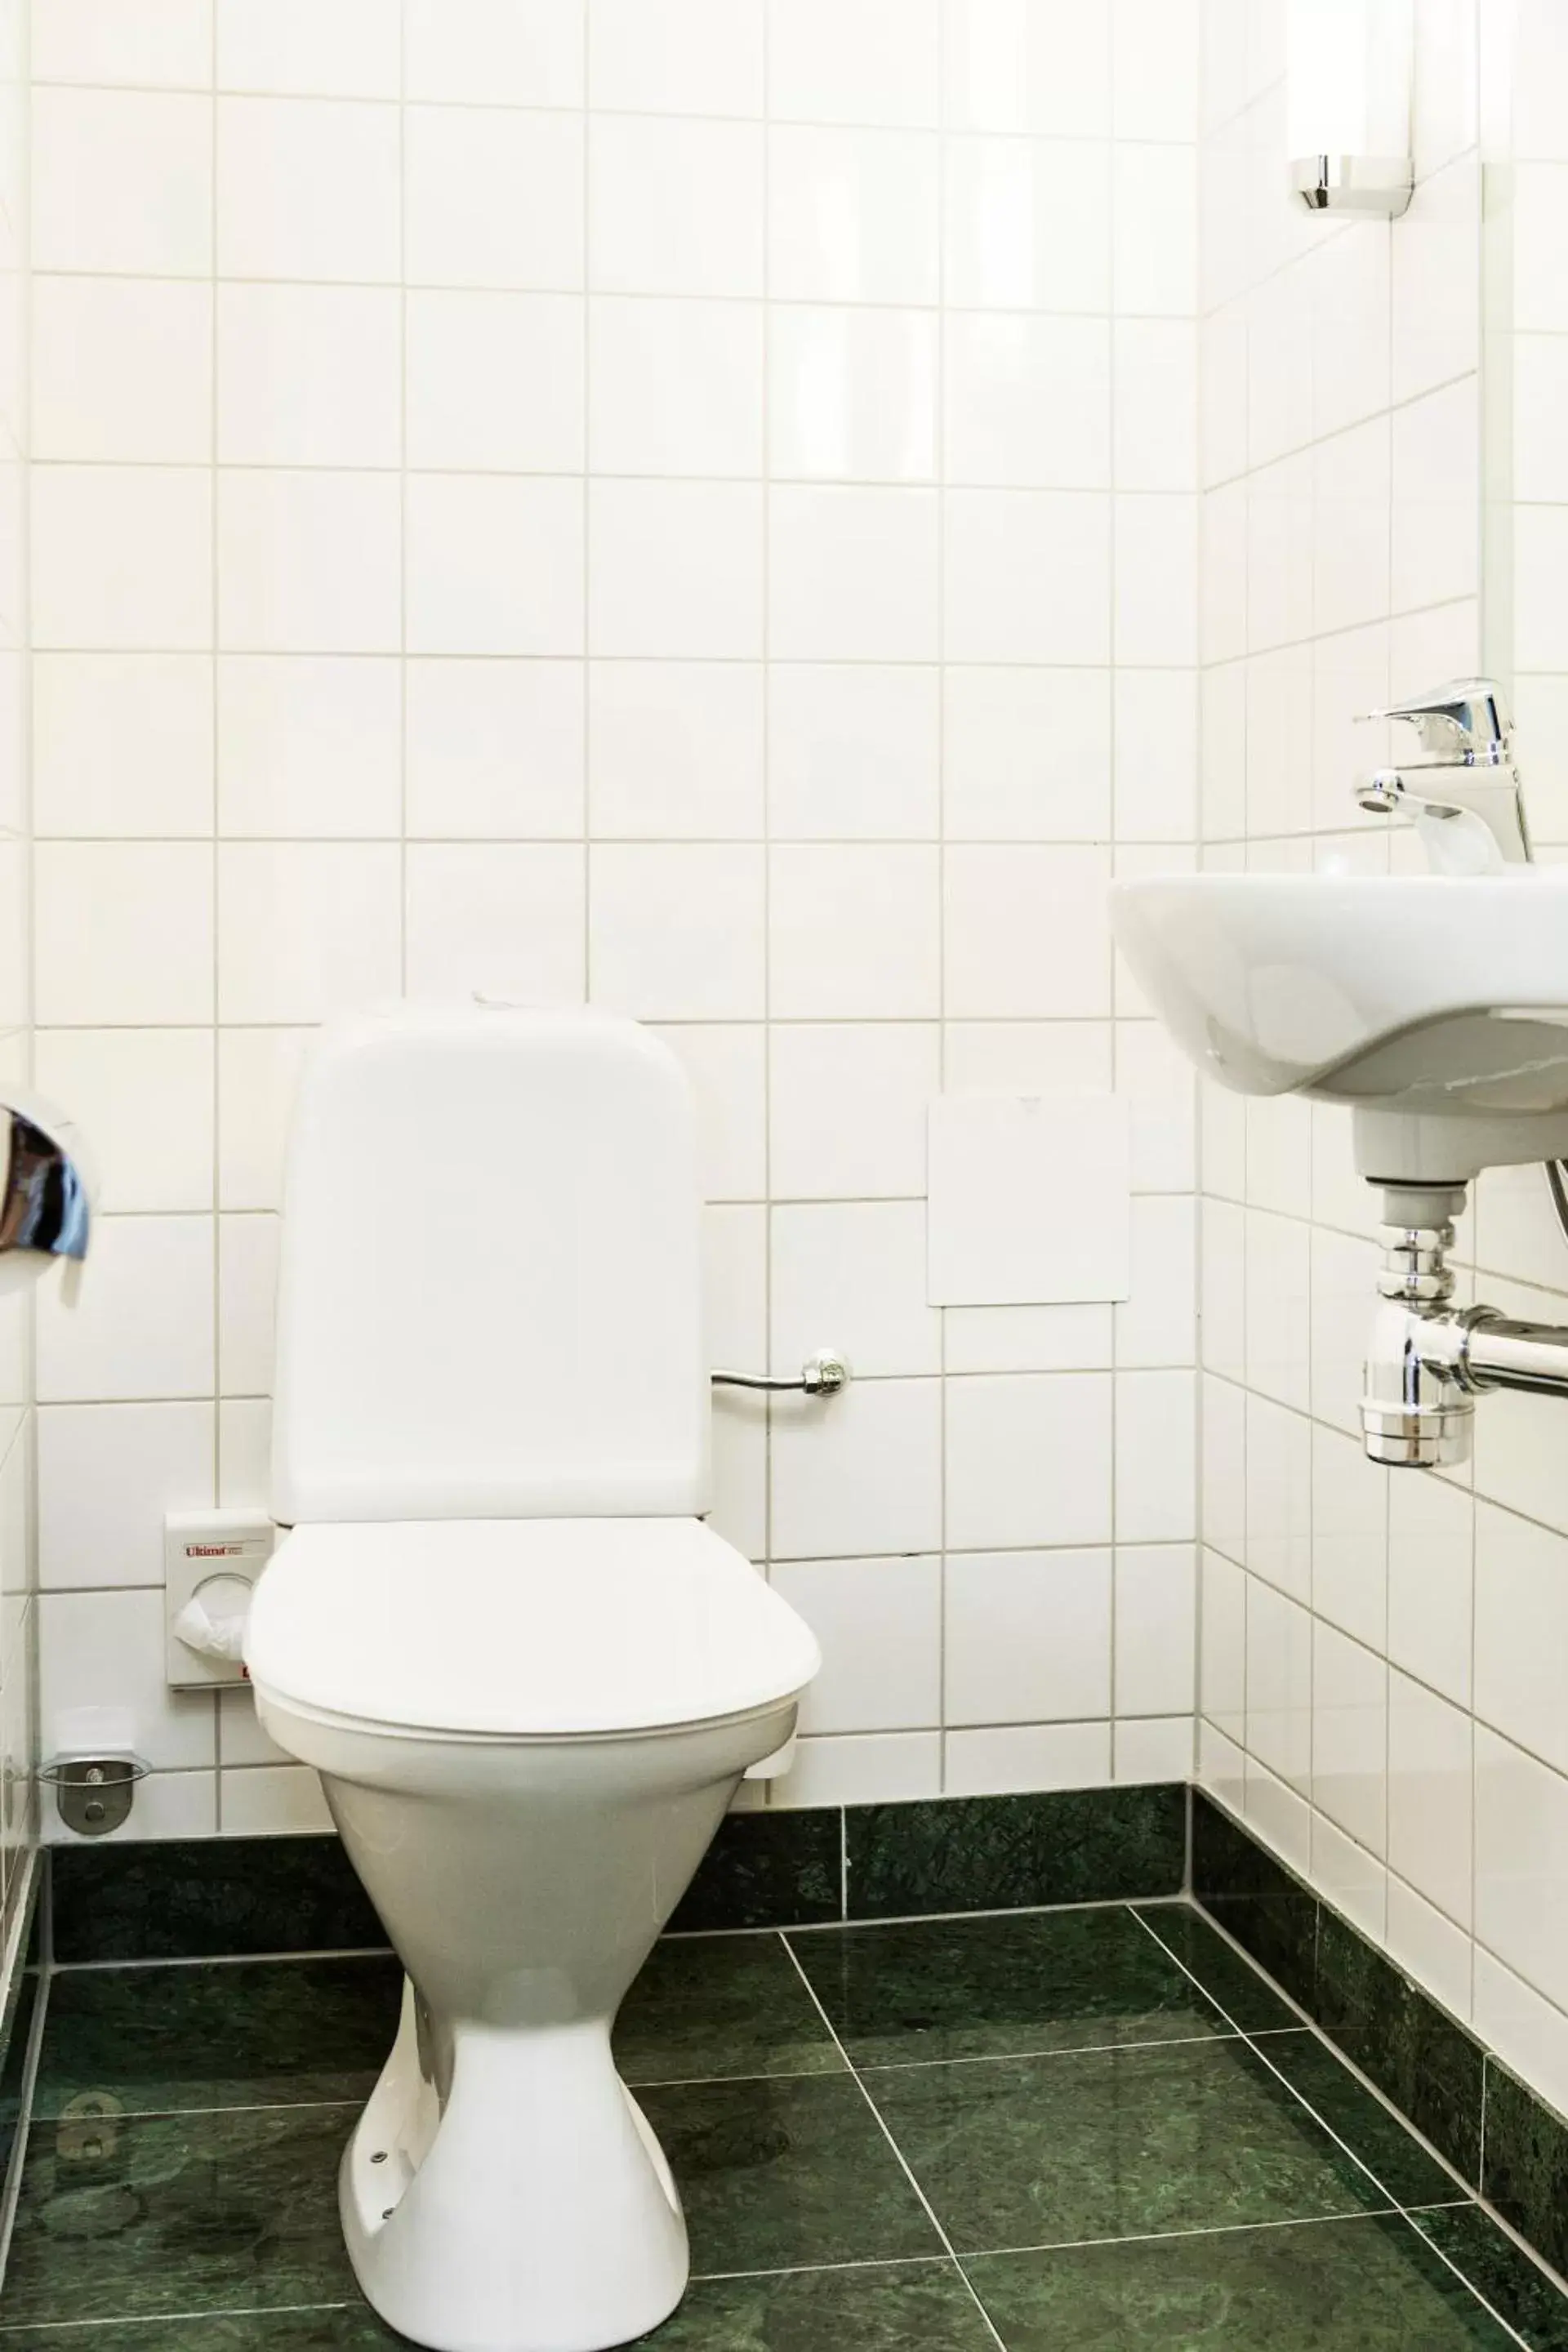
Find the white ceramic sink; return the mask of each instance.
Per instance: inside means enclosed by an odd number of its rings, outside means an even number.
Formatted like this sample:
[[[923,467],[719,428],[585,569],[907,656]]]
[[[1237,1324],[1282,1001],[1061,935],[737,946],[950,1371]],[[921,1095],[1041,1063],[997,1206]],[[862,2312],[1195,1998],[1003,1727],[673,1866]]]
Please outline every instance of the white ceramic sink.
[[[1500,875],[1385,877],[1197,875],[1131,881],[1112,886],[1112,921],[1119,944],[1157,1011],[1194,1063],[1235,1090],[1258,1097],[1296,1092],[1416,1123],[1472,1121],[1471,1134],[1449,1133],[1436,1148],[1448,1176],[1568,1150],[1568,868],[1521,867]],[[1368,1145],[1357,1130],[1363,1172],[1393,1175],[1388,1141]],[[1429,1145],[1405,1173],[1433,1173]]]

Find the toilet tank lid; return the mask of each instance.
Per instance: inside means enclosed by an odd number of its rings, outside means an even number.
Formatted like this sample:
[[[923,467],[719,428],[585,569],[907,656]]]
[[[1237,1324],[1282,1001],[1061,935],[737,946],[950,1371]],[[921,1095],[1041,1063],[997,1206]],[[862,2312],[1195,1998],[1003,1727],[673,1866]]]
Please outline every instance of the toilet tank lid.
[[[816,1675],[821,1655],[811,1630],[739,1552],[695,1518],[337,1522],[297,1527],[284,1540],[258,1581],[247,1633],[246,1663],[261,1693],[354,1720],[412,1730],[533,1738],[651,1730],[748,1712],[800,1694]]]

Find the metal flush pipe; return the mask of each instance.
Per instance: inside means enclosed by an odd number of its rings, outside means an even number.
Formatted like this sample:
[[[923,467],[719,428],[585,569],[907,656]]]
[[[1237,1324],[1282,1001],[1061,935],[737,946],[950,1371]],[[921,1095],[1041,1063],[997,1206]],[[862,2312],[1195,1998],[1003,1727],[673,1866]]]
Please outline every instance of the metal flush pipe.
[[[1384,1185],[1384,1256],[1366,1370],[1362,1417],[1367,1457],[1387,1467],[1451,1467],[1469,1458],[1476,1396],[1499,1389],[1568,1396],[1568,1328],[1509,1319],[1486,1306],[1453,1308],[1454,1277],[1447,1257],[1455,1237],[1452,1218],[1464,1205],[1465,1187],[1417,1187]]]

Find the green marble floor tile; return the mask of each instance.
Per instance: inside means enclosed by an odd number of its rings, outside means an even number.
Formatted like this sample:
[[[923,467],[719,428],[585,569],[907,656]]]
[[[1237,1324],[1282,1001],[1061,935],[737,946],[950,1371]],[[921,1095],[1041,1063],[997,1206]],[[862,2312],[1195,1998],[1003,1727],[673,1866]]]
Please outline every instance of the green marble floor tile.
[[[937,2260],[696,2283],[671,2320],[639,2343],[663,2352],[994,2352],[994,2339],[956,2264]],[[8,2332],[0,2326],[3,2352],[395,2352],[405,2344],[362,2305],[351,2308]]]
[[[780,1937],[768,1934],[670,1938],[657,1945],[622,2009],[615,2034],[616,2061],[624,2079],[631,2085],[728,2076],[843,2072],[845,2063]]]
[[[36,2126],[30,2134],[1,2315],[8,2324],[112,2318],[165,2312],[237,2311],[334,2301],[355,2295],[336,2211],[336,2170],[357,2111],[322,2106],[132,2120],[85,2138],[84,2128],[67,2122]]]
[[[1283,2221],[1365,2210],[1384,2200],[1244,2042],[1235,2040],[871,2073],[865,2081],[942,2225],[959,2253]]]
[[[406,2352],[410,2340],[388,2328],[367,2305],[356,2300],[353,2305],[216,2316],[163,2316],[139,2321],[8,2329],[0,2323],[0,2352]]]
[[[1568,2352],[1568,2299],[1551,2276],[1521,2250],[1480,2207],[1472,2204],[1415,2216],[1418,2229],[1467,2278],[1533,2352]]]
[[[971,2260],[964,2266],[1010,2352],[1505,2352],[1511,2339],[1399,2217],[1374,2218]]]
[[[1295,2028],[1301,2022],[1297,2013],[1241,1954],[1190,1904],[1140,1906],[1137,1913],[1239,2028],[1249,2033]]]
[[[856,2065],[873,2067],[912,2061],[974,2057],[1190,2038],[1226,2031],[1214,2006],[1126,1910],[1114,1907],[811,1931],[791,1938],[792,1946]]]
[[[368,2095],[393,2044],[404,1977],[395,1959],[374,1958],[64,1971],[52,1979],[35,2110],[43,2118],[56,2116],[73,2100],[104,2097],[128,2115],[361,2099]]]
[[[1406,2206],[1460,2200],[1467,2191],[1385,2105],[1369,2091],[1315,2033],[1306,2029],[1267,2037],[1260,2053],[1283,2074],[1291,2086],[1365,2164],[1394,2201]]]
[[[780,2276],[696,2284],[678,2314],[642,2343],[663,2352],[994,2352],[994,2340],[956,2265],[942,2261],[836,2271],[799,2272]]]
[[[847,2075],[675,2086],[641,2092],[638,2100],[665,2150],[681,2194],[689,2231],[693,2273],[699,2274],[792,2268],[809,2264],[888,2260],[938,2252],[940,2241],[856,2084]]]

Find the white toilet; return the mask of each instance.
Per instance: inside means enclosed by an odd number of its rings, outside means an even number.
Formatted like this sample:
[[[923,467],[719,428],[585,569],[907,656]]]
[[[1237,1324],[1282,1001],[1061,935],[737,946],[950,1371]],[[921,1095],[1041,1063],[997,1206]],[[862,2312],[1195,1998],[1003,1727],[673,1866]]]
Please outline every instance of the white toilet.
[[[611,2063],[609,2030],[626,1990],[685,1890],[743,1774],[784,1748],[820,1658],[813,1634],[742,1556],[705,1527],[710,1389],[702,1346],[693,1115],[683,1073],[668,1049],[634,1024],[587,1013],[405,1004],[325,1031],[302,1080],[287,1181],[279,1309],[273,1512],[289,1532],[258,1586],[246,1645],[262,1722],[283,1748],[320,1769],[334,1820],[407,1972],[401,2032],[342,2166],[340,2204],[350,2255],[367,2297],[395,2328],[439,2352],[601,2352],[656,2326],[680,2300],[689,2269],[684,2220],[661,2150]]]

